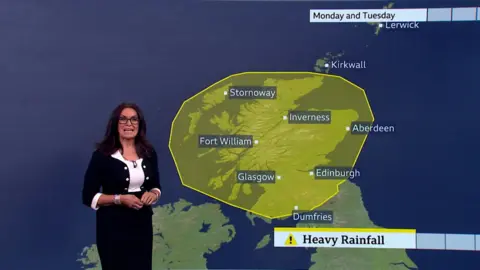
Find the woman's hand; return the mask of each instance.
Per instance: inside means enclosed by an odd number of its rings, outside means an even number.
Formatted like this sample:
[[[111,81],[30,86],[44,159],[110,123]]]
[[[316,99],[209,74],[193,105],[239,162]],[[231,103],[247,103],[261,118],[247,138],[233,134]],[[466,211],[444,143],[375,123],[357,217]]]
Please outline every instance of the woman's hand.
[[[121,204],[134,209],[138,210],[142,208],[143,206],[143,202],[135,196],[130,194],[128,195],[122,195],[120,196],[120,200]]]
[[[146,192],[142,195],[141,202],[146,205],[151,205],[156,201],[157,197],[157,195],[153,192]]]

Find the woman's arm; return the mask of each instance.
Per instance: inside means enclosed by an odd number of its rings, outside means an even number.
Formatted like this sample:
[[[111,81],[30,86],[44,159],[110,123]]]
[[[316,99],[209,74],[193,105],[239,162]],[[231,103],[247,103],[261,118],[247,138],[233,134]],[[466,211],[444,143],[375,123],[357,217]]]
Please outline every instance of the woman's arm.
[[[87,169],[85,175],[84,179],[84,183],[82,193],[82,200],[85,205],[97,210],[99,206],[110,205],[114,203],[114,195],[105,195],[100,192],[101,184],[101,154],[97,152],[94,152],[91,158]]]
[[[114,200],[114,195],[111,195],[101,194],[98,199],[97,202],[97,210],[100,206],[104,206],[113,205],[115,201]]]
[[[84,205],[97,209],[97,201],[101,195],[100,190],[101,185],[100,178],[100,166],[99,164],[100,160],[99,153],[94,152],[91,158],[86,171],[84,178],[84,183],[82,193],[82,201]]]
[[[134,208],[132,207],[140,208],[143,206],[138,198],[133,195],[118,195],[118,200],[119,201],[115,202],[115,195],[109,195],[98,193],[100,195],[97,201],[96,208],[97,209],[101,206],[107,206],[116,204],[121,205],[126,205],[127,207]]]
[[[161,190],[162,190],[160,183],[159,169],[158,164],[158,157],[156,151],[153,151],[152,156],[152,166],[153,166],[152,170],[154,175],[153,176],[152,186],[150,190],[152,192],[156,194],[157,198],[153,203],[157,203],[156,202],[159,198],[161,194]]]

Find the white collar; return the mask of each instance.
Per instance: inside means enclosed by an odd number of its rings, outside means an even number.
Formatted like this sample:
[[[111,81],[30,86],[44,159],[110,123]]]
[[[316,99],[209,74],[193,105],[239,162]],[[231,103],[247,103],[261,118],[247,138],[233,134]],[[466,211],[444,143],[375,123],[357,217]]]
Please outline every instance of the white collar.
[[[120,150],[117,150],[116,152],[111,155],[111,157],[112,157],[125,162],[129,161],[130,160],[126,160],[121,153]],[[142,160],[144,159],[140,158],[135,161],[138,161]]]
[[[117,150],[116,152],[111,155],[111,157],[124,161],[122,160],[125,160],[123,156],[120,151],[121,150]]]

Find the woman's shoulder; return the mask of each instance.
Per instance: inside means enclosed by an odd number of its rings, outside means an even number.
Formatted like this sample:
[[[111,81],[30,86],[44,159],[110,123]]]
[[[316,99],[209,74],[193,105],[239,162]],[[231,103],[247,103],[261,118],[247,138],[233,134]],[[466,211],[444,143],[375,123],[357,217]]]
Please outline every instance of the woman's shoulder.
[[[92,154],[92,155],[91,159],[99,162],[107,159],[110,155],[109,155],[103,151],[99,150],[101,149],[96,149]]]
[[[146,154],[146,157],[149,159],[156,159],[157,157],[157,153],[155,149],[156,148],[151,147],[150,150],[149,148]]]
[[[141,147],[139,153],[137,149],[137,152],[142,159],[151,161],[157,158],[157,154],[155,149],[151,146],[147,147]]]

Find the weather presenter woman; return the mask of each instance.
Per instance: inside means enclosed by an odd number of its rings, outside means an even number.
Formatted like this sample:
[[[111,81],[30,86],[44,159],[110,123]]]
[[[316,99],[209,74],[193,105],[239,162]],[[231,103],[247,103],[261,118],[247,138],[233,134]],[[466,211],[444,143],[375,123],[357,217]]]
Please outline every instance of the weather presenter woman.
[[[84,204],[96,210],[96,241],[102,268],[104,270],[152,270],[152,243],[153,239],[152,216],[153,212],[151,205],[157,202],[161,194],[157,155],[154,149],[146,137],[146,123],[139,107],[134,104],[128,104],[124,103],[115,108],[109,120],[103,141],[98,144],[96,150],[92,156],[85,174],[84,185],[82,195]]]

